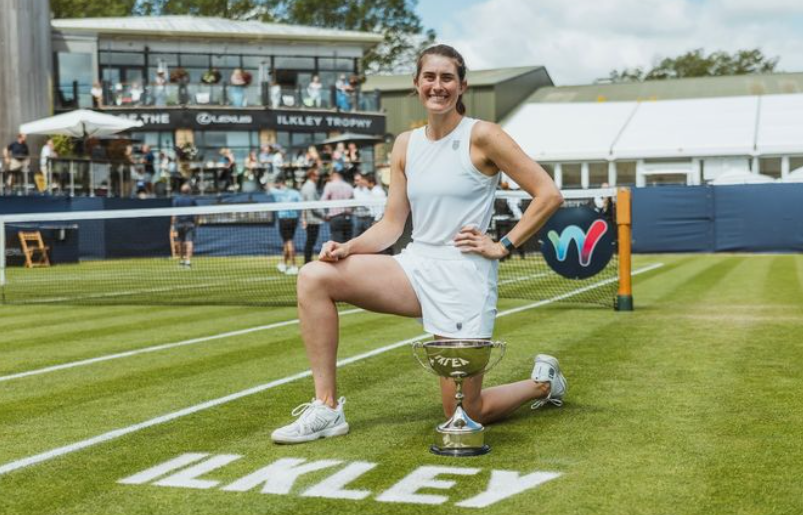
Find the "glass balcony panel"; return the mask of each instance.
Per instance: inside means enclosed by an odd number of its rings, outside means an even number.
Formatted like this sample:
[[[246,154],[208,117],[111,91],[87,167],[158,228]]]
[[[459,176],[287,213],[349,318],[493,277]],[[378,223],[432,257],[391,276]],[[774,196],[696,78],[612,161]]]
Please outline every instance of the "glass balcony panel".
[[[99,62],[101,66],[107,65],[124,66],[144,66],[144,53],[111,52],[100,50],[99,55]]]
[[[286,57],[276,56],[274,62],[275,69],[286,69],[307,70],[311,71],[315,69],[315,59],[311,57],[310,58],[304,57]]]

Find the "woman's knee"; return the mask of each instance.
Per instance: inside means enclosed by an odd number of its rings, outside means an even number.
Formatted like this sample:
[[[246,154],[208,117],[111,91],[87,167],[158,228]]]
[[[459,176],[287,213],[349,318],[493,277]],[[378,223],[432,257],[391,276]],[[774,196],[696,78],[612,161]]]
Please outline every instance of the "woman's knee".
[[[297,286],[299,297],[328,290],[328,287],[332,280],[332,278],[336,272],[333,265],[329,263],[318,261],[314,261],[304,265],[300,270],[297,281]]]

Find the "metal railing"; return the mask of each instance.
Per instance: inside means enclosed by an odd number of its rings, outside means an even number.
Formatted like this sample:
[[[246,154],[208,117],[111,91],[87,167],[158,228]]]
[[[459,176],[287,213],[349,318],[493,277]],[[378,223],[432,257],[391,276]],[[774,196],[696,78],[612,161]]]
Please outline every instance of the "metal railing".
[[[316,91],[301,86],[290,88],[264,83],[245,86],[234,86],[226,83],[210,84],[202,83],[168,84],[102,84],[100,95],[92,96],[92,87],[81,85],[76,81],[69,85],[56,86],[56,109],[63,110],[80,108],[127,107],[211,106],[289,108],[304,109],[336,109],[342,111],[379,112],[381,108],[381,99],[379,90],[365,91],[358,87],[348,91],[338,89],[334,86]]]

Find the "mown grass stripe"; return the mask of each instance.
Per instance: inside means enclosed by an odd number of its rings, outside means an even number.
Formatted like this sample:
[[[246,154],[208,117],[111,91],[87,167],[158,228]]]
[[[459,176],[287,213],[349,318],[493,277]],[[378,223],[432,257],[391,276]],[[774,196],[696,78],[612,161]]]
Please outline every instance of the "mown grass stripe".
[[[136,424],[104,433],[100,435],[18,460],[0,466],[0,476],[33,465],[119,438],[126,435],[215,407],[311,376],[311,371],[307,370],[286,377],[173,412]],[[580,294],[591,289],[601,287],[617,279],[616,278],[606,280],[548,299],[498,313],[497,318],[503,317],[563,300],[569,297]],[[425,333],[415,337],[399,341],[373,350],[337,361],[338,368],[373,357],[431,336]],[[661,267],[663,263],[657,263],[634,271],[632,275],[648,272]]]
[[[0,377],[0,382],[10,381],[16,379],[84,366],[102,362],[125,358],[137,355],[165,350],[210,341],[248,334],[261,331],[297,324],[300,320],[294,319],[285,321],[208,336],[190,339],[172,343],[158,345],[140,349],[101,356],[42,368],[8,375]],[[340,312],[340,315],[349,315],[364,311],[359,308]]]

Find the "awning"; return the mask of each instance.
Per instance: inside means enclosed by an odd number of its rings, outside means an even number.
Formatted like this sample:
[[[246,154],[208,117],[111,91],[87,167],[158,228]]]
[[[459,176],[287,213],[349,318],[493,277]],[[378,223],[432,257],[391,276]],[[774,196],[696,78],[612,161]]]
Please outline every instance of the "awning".
[[[778,155],[803,155],[803,94],[789,94],[638,102],[563,103],[532,103],[523,105],[502,125],[532,159],[550,162],[661,159],[707,157]]]

